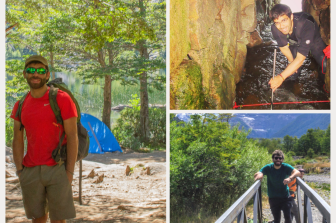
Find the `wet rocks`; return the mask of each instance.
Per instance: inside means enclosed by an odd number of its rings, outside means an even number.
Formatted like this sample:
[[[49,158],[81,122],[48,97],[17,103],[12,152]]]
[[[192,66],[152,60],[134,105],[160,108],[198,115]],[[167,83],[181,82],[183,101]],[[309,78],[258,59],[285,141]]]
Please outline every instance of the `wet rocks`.
[[[256,6],[255,0],[242,0],[241,5],[241,10],[242,16],[241,14],[242,20],[242,30],[249,32],[253,32],[255,29],[257,25]]]
[[[320,12],[320,17],[319,15],[320,21],[320,30],[321,36],[325,43],[328,45],[330,44],[330,7],[328,7],[328,8]]]
[[[255,10],[252,3],[253,1],[247,0],[242,8],[241,1],[213,0],[208,1],[194,0],[190,0],[183,3],[175,1],[171,2],[171,25],[171,45],[171,105],[171,109],[182,109],[231,108],[235,97],[235,83],[239,81],[241,72],[243,68],[246,54],[246,43],[241,45],[243,36],[242,19],[242,10],[244,11],[245,19],[251,21],[248,17],[254,16]],[[248,24],[245,29],[254,31],[255,24]]]
[[[330,0],[311,0],[310,3],[314,8],[316,10],[323,10],[327,9],[330,5]]]
[[[254,31],[250,33],[249,44],[248,42],[247,47],[249,47],[249,48],[257,46],[263,43],[263,41],[260,35],[259,36],[259,32],[255,30],[256,31]]]
[[[303,1],[302,6],[303,11],[304,11],[312,15],[318,24],[320,28],[320,33],[323,40],[327,45],[330,45],[330,0],[311,0],[309,1]],[[328,65],[329,69],[327,69],[327,72],[325,76],[325,89],[330,92],[330,66]],[[328,62],[330,64],[329,59]]]
[[[172,1],[170,5],[170,11],[171,15],[170,22],[170,69],[171,73],[170,85],[171,89],[170,94],[170,100],[171,109],[231,109],[234,103],[236,95],[236,84],[240,81],[245,64],[247,51],[246,46],[248,43],[250,47],[261,44],[262,41],[257,31],[257,18],[265,19],[268,8],[275,3],[272,1],[267,1],[267,7],[262,8],[261,1],[251,0],[229,1],[231,0],[211,0],[207,1],[197,0],[190,0],[188,1]],[[259,6],[258,13],[263,15],[257,16],[257,6]]]

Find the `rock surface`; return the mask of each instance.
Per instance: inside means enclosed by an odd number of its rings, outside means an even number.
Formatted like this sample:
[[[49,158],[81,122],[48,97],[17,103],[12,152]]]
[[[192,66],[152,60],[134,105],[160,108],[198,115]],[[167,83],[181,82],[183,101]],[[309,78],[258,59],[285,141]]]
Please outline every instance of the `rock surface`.
[[[316,21],[319,25],[320,29],[320,33],[323,40],[327,45],[330,45],[330,0],[312,0],[308,1],[303,1],[302,6],[303,11],[304,11],[312,15]],[[330,92],[330,68],[329,64],[330,62],[328,60],[328,65],[329,69],[327,69],[327,72],[325,76],[325,86],[326,90]]]
[[[259,32],[255,30],[255,32],[254,30],[251,34],[250,32],[250,39],[248,44],[247,47],[254,47],[259,45],[263,43],[263,41],[260,35],[259,36]]]

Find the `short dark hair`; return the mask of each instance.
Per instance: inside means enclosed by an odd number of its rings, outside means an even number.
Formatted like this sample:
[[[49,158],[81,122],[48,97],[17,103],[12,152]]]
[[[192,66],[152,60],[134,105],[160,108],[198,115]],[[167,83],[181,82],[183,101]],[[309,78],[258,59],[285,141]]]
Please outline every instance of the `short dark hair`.
[[[47,73],[49,70],[48,66],[39,61],[35,60],[33,61],[29,61],[31,62],[27,63],[24,69],[24,70],[31,64],[42,64],[46,67]]]
[[[273,159],[275,155],[280,156],[284,159],[284,155],[282,151],[280,150],[275,150],[272,154],[272,159]]]
[[[292,12],[289,6],[282,4],[277,4],[274,6],[273,7],[270,12],[269,18],[273,21],[276,19],[277,19],[281,16],[286,15],[290,18],[292,14]]]

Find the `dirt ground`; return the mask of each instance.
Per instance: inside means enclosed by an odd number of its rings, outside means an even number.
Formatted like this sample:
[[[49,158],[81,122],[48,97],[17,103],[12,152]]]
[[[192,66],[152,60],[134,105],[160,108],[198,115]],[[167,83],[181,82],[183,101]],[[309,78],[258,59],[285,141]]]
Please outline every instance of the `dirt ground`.
[[[166,151],[157,151],[149,153],[138,153],[130,151],[126,151],[123,153],[90,154],[83,160],[82,181],[82,205],[79,204],[79,163],[76,164],[74,179],[72,185],[77,217],[66,222],[152,222],[159,223],[166,222]],[[11,149],[7,147],[6,150],[6,222],[30,222],[25,216],[22,199],[20,186],[18,179],[15,175],[15,167],[12,157]],[[126,175],[127,166],[130,166],[130,176]],[[100,177],[102,182],[97,183]],[[94,169],[94,174],[90,173]]]

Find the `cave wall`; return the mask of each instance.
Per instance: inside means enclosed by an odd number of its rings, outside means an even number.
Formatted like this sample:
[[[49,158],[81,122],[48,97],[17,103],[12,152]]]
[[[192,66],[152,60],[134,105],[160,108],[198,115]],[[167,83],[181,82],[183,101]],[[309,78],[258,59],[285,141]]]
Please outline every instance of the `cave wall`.
[[[274,0],[172,0],[170,6],[170,109],[230,109],[234,106],[236,85],[240,80],[245,63],[247,48],[261,43],[262,41],[257,30],[261,27],[260,23],[266,18],[269,10],[274,5]]]
[[[330,45],[330,0],[302,0],[302,10],[312,15],[318,24],[319,24],[321,36],[326,45]],[[328,65],[329,69],[327,69],[327,72],[325,76],[325,86],[326,90],[330,92],[330,61],[328,58]]]

